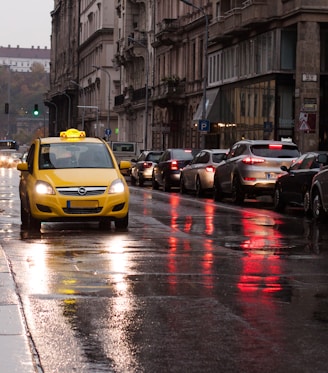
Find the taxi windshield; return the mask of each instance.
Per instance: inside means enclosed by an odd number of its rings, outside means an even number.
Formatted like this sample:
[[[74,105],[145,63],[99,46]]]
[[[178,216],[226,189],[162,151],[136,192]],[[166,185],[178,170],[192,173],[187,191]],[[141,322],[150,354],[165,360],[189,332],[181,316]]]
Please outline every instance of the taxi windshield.
[[[109,152],[105,144],[99,143],[101,144],[82,142],[84,143],[54,143],[42,144],[40,148],[39,161],[39,169],[56,169],[79,168],[113,168],[113,162]]]

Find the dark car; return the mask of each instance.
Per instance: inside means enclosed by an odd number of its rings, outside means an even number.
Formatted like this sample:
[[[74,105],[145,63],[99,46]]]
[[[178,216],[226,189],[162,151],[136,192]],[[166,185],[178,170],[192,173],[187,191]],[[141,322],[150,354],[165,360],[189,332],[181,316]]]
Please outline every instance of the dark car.
[[[134,163],[131,168],[130,176],[131,184],[134,185],[139,184],[139,186],[143,186],[145,181],[152,181],[152,172],[154,167],[157,163],[162,155],[163,151],[156,151],[148,150],[142,152],[137,159],[133,159],[130,161]]]
[[[310,213],[310,191],[313,177],[319,172],[321,168],[328,164],[322,162],[322,156],[320,160],[320,154],[325,154],[328,158],[328,152],[316,152],[314,151],[305,153],[298,158],[288,169],[285,165],[280,168],[285,172],[278,176],[275,184],[274,203],[274,207],[276,211],[283,211],[287,205],[303,207],[306,213]]]
[[[219,201],[225,196],[231,196],[234,203],[241,204],[246,197],[256,197],[260,195],[269,195],[273,196],[274,192],[275,183],[277,176],[283,172],[280,167],[284,165],[288,168],[300,155],[297,145],[288,141],[258,140],[241,140],[233,145],[226,157],[226,159],[217,166],[214,178],[214,200]]]
[[[310,194],[310,199],[312,214],[315,219],[321,219],[327,217],[328,209],[328,166],[325,166],[313,177],[312,182]],[[327,154],[320,154],[318,157],[318,161],[323,164],[328,164],[328,158]]]
[[[160,186],[166,191],[170,191],[172,187],[180,188],[180,177],[181,169],[191,162],[196,154],[201,150],[197,149],[190,149],[176,148],[172,148],[164,151],[158,162],[154,167],[152,175],[152,185],[153,189],[159,189]]]
[[[214,173],[218,164],[222,161],[226,154],[229,149],[204,149],[199,152],[194,158],[192,162],[181,170],[180,183],[180,192],[183,193],[190,191],[195,192],[196,196],[200,197],[207,192],[213,192],[213,187]]]

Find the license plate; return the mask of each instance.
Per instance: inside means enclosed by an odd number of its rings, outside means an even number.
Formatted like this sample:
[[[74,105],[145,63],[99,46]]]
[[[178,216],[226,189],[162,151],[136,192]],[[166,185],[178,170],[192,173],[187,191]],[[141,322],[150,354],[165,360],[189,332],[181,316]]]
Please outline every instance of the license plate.
[[[272,180],[277,178],[277,174],[275,173],[267,173],[266,176],[267,179]]]
[[[99,205],[97,200],[75,200],[71,201],[67,201],[67,208],[98,208]]]

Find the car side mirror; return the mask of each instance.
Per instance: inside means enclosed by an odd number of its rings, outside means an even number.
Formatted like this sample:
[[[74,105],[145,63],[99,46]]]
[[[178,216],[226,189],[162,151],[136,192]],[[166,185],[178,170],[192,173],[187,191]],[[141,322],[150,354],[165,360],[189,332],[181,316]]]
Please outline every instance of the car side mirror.
[[[119,166],[120,170],[125,170],[131,168],[131,162],[129,161],[123,161],[125,160],[119,162]]]
[[[24,162],[17,164],[17,170],[20,171],[29,171],[28,167],[28,163],[27,162]]]
[[[283,165],[280,167],[282,171],[288,172],[288,168],[284,165]]]

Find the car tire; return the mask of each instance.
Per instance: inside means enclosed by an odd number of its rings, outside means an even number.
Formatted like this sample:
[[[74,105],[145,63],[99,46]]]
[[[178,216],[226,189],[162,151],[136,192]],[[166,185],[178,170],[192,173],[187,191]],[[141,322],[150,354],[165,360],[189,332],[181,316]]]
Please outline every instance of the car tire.
[[[197,176],[196,181],[196,186],[195,184],[196,192],[196,196],[198,197],[202,197],[204,193],[202,189],[201,182],[199,176]]]
[[[163,188],[165,192],[170,192],[171,190],[171,186],[167,177],[165,175],[163,178]]]
[[[118,229],[125,229],[129,226],[128,225],[129,218],[128,213],[124,218],[116,219],[114,223],[115,224],[115,228]]]
[[[313,195],[312,204],[312,213],[313,217],[317,220],[321,220],[324,217],[325,213],[323,209],[322,202],[319,192],[316,190],[315,190]]]
[[[99,229],[102,230],[109,230],[111,227],[111,219],[107,218],[104,218],[100,220],[99,225]]]
[[[21,201],[21,222],[23,227],[27,227],[28,225],[28,215],[23,206],[22,202]]]
[[[214,201],[219,202],[221,202],[223,200],[224,196],[224,194],[219,184],[218,183],[214,183],[213,188],[213,197]]]
[[[159,189],[159,185],[157,181],[156,182],[155,177],[156,176],[152,175],[152,189],[157,190]]]
[[[280,189],[277,187],[276,186],[273,197],[274,206],[274,210],[278,212],[282,212],[284,211],[286,206],[283,200]]]
[[[303,198],[303,203],[304,211],[307,216],[311,215],[312,211],[311,210],[310,193],[310,192],[311,191],[307,190],[306,191]]]
[[[183,177],[181,174],[180,181],[180,193],[182,194],[186,194],[187,192],[187,190],[184,183]]]
[[[142,187],[144,186],[144,181],[143,177],[139,174],[138,178],[139,182],[139,186]]]
[[[239,205],[243,203],[245,198],[245,194],[243,190],[242,191],[242,186],[239,178],[236,174],[233,178],[232,187],[232,202]]]

